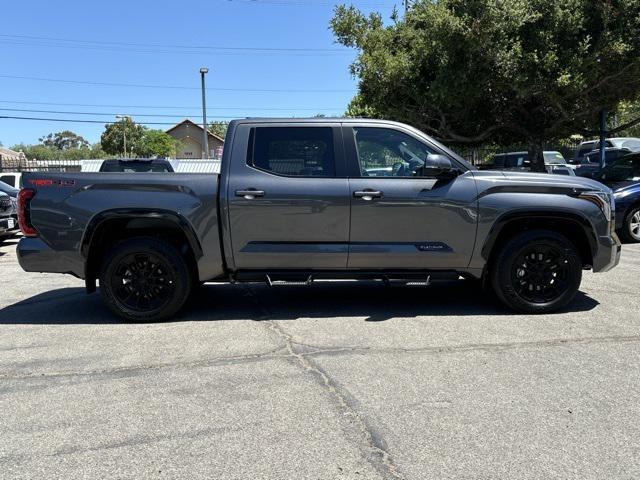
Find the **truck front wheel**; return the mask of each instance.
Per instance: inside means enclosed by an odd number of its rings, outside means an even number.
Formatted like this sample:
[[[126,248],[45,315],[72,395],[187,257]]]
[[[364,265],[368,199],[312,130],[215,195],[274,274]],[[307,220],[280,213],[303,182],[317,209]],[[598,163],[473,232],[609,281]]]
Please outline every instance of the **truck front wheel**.
[[[523,313],[547,313],[555,311],[567,305],[575,296],[581,283],[582,273],[582,263],[576,247],[564,236],[552,231],[541,230],[525,231],[509,239],[498,253],[490,269],[491,284],[499,299],[510,308]]]
[[[99,280],[103,301],[114,313],[128,321],[141,322],[166,320],[172,316],[183,306],[191,291],[192,277],[187,263],[172,244],[150,237],[138,237],[125,240],[115,245],[106,255],[102,265]]]

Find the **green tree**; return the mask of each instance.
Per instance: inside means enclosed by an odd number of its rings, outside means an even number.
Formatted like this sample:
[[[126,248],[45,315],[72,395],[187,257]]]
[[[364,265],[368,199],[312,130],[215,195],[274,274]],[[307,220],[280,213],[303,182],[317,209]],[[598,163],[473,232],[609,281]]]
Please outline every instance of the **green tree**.
[[[65,150],[52,147],[48,147],[42,144],[33,145],[17,144],[11,148],[16,151],[22,151],[27,159],[32,160],[73,160],[90,159],[105,158],[106,154],[98,143],[93,145],[81,148],[72,148]]]
[[[228,122],[220,121],[212,121],[208,127],[208,131],[213,134],[224,140],[225,138],[228,127]]]
[[[107,154],[114,155],[122,155],[125,150],[125,135],[126,137],[126,156],[139,154],[136,150],[145,131],[144,127],[135,123],[130,117],[127,117],[115,123],[105,125],[105,130],[101,136],[101,147]]]
[[[379,13],[365,15],[354,7],[338,6],[330,25],[340,43],[358,50],[358,57],[351,66],[351,73],[359,79],[359,92],[347,111],[348,115],[371,114],[409,123],[446,142],[471,145],[487,142],[527,143],[536,169],[543,169],[542,144],[577,133],[592,135],[601,108],[614,112],[621,101],[636,98],[640,90],[640,0],[508,0],[416,0],[402,19],[393,14],[391,24],[385,25]]]
[[[135,148],[137,154],[144,157],[150,157],[154,156],[169,157],[175,155],[176,145],[176,140],[162,130],[145,130],[143,134]]]
[[[640,137],[640,99],[630,102],[622,102],[616,111],[610,126],[617,131],[620,131],[620,136]],[[621,126],[625,128],[620,129]]]
[[[69,130],[55,133],[51,133],[39,139],[39,140],[44,146],[61,150],[88,148],[90,144],[83,137]]]

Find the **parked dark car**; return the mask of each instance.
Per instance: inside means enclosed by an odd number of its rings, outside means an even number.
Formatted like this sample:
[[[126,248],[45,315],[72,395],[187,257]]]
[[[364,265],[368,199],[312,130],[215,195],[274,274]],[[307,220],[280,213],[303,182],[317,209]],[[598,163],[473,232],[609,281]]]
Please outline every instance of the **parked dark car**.
[[[0,192],[2,192],[8,195],[13,198],[17,198],[20,189],[7,184],[7,183],[0,181]]]
[[[603,169],[596,178],[613,190],[616,204],[616,229],[623,240],[630,242],[640,242],[640,153],[632,153],[614,161]]]
[[[170,162],[165,159],[108,159],[103,161],[99,171],[102,172],[114,172],[137,173],[166,173],[175,172]]]
[[[18,225],[14,215],[16,214],[15,201],[10,196],[0,191],[0,243],[7,237],[15,235],[18,231]]]
[[[270,285],[307,285],[316,279],[378,279],[386,282],[425,287],[438,280],[454,280],[463,277],[485,280],[504,304],[519,312],[538,313],[554,311],[567,305],[576,296],[585,268],[604,273],[618,265],[621,246],[614,232],[612,191],[597,181],[583,178],[511,171],[480,171],[437,141],[407,125],[374,119],[249,119],[229,123],[220,174],[25,173],[24,188],[19,195],[19,216],[24,235],[16,249],[21,267],[28,271],[70,273],[84,279],[88,292],[95,292],[97,279],[106,306],[130,322],[168,319],[185,304],[193,287],[200,282],[265,282]],[[371,176],[372,169],[390,168],[391,176]],[[415,302],[425,301],[418,293]]]
[[[571,167],[575,170],[576,175],[589,178],[596,178],[600,172],[600,149],[596,149],[585,155],[580,161],[572,161]],[[633,152],[627,148],[611,147],[605,149],[605,165],[615,161]]]
[[[630,151],[635,152],[640,151],[640,138],[628,137],[616,137],[605,139],[605,148],[624,148]],[[580,164],[582,159],[591,152],[600,148],[600,140],[588,140],[581,143],[576,150],[575,155],[571,162],[573,164]]]
[[[528,152],[521,151],[517,152],[502,153],[494,155],[489,165],[485,165],[480,169],[489,170],[502,170],[529,171],[531,168]],[[543,153],[546,171],[549,173],[564,175],[574,175],[573,169],[568,166],[566,160],[560,152],[554,151],[544,151]]]

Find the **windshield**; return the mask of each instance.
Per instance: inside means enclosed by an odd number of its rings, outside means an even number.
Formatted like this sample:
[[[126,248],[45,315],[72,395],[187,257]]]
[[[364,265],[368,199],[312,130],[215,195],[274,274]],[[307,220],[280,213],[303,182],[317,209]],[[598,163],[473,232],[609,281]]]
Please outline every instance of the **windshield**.
[[[544,159],[546,164],[565,164],[567,163],[565,159],[561,153],[559,152],[544,152]]]
[[[162,163],[158,163],[146,161],[105,161],[100,170],[102,172],[114,172],[137,173],[165,173],[172,172],[169,165]]]
[[[631,139],[621,142],[620,147],[622,148],[626,148],[632,151],[637,152],[635,151],[640,151],[640,139]]]

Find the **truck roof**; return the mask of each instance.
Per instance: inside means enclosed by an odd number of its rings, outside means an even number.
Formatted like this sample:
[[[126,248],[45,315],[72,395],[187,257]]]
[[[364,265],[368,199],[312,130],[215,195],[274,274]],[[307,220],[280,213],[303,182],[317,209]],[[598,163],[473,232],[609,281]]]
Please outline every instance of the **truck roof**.
[[[459,155],[432,137],[410,125],[399,122],[389,120],[364,118],[326,117],[298,118],[280,118],[266,117],[264,118],[257,117],[253,118],[233,119],[229,124],[229,130],[233,130],[237,125],[254,124],[326,124],[330,123],[383,125],[394,126],[410,130],[418,136],[426,137],[430,141],[453,156],[471,170],[476,170],[476,168]]]

